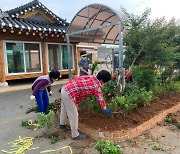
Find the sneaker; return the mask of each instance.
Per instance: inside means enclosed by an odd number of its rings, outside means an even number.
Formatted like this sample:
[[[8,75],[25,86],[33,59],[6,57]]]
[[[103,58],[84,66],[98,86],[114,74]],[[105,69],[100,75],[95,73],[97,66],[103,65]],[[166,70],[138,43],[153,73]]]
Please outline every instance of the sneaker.
[[[70,130],[70,127],[66,125],[60,125],[59,127],[66,132]]]
[[[80,134],[76,137],[72,138],[74,140],[82,140],[87,137],[86,136],[85,134],[84,134]]]

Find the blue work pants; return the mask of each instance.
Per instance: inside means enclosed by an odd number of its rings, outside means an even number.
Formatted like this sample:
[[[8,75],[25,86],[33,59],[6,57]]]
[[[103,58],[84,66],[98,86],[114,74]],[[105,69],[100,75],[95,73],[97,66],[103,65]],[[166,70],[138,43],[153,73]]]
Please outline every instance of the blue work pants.
[[[35,97],[38,105],[38,112],[41,112],[46,113],[47,111],[48,106],[49,102],[48,94],[47,93],[46,89],[42,90],[38,90],[38,91]]]

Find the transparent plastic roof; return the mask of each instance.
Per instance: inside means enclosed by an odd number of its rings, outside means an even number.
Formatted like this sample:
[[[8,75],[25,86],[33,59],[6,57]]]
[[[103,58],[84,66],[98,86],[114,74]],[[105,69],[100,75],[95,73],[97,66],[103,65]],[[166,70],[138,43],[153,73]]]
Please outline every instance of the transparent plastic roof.
[[[120,14],[119,12],[114,10],[107,6],[100,4],[93,4],[85,7],[78,12],[72,20],[66,32],[68,36],[69,34],[70,42],[82,42],[91,43],[110,44],[119,44],[119,33],[121,28],[122,30],[121,23],[121,19]]]

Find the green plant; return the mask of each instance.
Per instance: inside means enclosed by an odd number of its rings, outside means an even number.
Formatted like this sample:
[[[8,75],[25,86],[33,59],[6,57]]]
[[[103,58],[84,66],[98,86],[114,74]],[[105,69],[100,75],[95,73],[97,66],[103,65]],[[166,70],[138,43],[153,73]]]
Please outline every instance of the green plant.
[[[158,143],[157,143],[153,145],[152,149],[155,150],[159,150],[164,151],[162,146]]]
[[[55,144],[59,139],[58,136],[52,135],[51,138],[51,144]]]
[[[99,140],[94,147],[95,147],[96,151],[97,150],[102,154],[122,154],[122,149],[119,145],[115,145],[111,142],[107,140],[106,141],[100,140]]]
[[[165,85],[166,87],[166,89],[169,93],[169,91],[173,91],[180,92],[180,81],[175,81],[177,82],[171,82]]]
[[[172,118],[167,116],[167,117],[164,118],[164,122],[165,121],[169,123],[173,123],[174,121]]]
[[[146,105],[150,104],[151,99],[152,101],[153,96],[153,92],[151,90],[147,91],[146,92],[145,88],[141,88],[140,91],[140,93],[138,95],[138,101],[144,105]]]
[[[102,90],[104,98],[105,99],[109,98],[108,97],[116,95],[117,91],[116,85],[116,81],[112,80],[111,80],[102,86]]]
[[[149,66],[135,66],[132,70],[132,74],[134,82],[138,85],[139,88],[144,88],[144,86],[146,90],[149,90],[154,86],[159,83],[158,76],[156,70],[148,67]]]
[[[132,84],[128,83],[129,84],[126,84],[125,88],[125,92],[124,93],[128,95],[134,93],[135,94],[139,94],[140,91],[138,86],[136,84]]]
[[[108,106],[113,112],[118,112],[122,107],[123,109],[123,105],[125,104],[125,97],[123,96],[116,96],[115,98],[114,96]]]
[[[51,110],[54,111],[54,107],[55,107],[54,103],[49,103],[48,106],[46,114],[47,112],[48,114]]]
[[[24,128],[24,126],[28,126],[29,125],[29,121],[27,120],[24,121],[23,120],[21,124]]]
[[[79,109],[82,110],[86,110],[86,112],[87,114],[93,112],[94,113],[98,113],[96,112],[101,113],[102,113],[102,109],[101,108],[98,104],[97,100],[95,96],[91,96],[93,97],[89,97],[83,100],[81,104],[80,102]]]
[[[165,90],[165,89],[163,85],[156,85],[151,88],[151,89],[153,93],[153,97],[154,97],[166,91]]]
[[[55,113],[52,111],[51,110],[48,114],[40,113],[38,113],[38,123],[40,126],[40,127],[44,129],[44,133],[49,134],[47,133],[52,133],[53,130],[54,118]]]
[[[128,104],[134,104],[136,106],[137,105],[138,95],[134,93],[132,93],[128,95],[126,94],[124,95],[126,99],[125,103]]]
[[[100,65],[100,62],[99,61],[95,61],[92,65],[90,69],[91,71],[92,76],[93,75],[95,70],[97,69],[99,63]]]

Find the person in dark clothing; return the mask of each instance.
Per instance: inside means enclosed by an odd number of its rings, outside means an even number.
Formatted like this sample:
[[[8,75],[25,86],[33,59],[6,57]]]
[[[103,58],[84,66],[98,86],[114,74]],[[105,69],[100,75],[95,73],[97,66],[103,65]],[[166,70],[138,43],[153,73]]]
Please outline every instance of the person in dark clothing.
[[[30,100],[32,100],[36,99],[38,107],[38,112],[41,112],[46,113],[48,107],[49,101],[48,95],[47,92],[48,89],[49,95],[52,95],[51,86],[52,83],[60,77],[60,72],[56,70],[52,70],[49,74],[50,75],[46,75],[38,77],[34,82],[32,86],[32,92],[33,90],[31,97],[30,95]]]
[[[80,53],[81,60],[80,60],[78,64],[80,69],[80,73],[79,76],[88,75],[90,74],[88,71],[89,66],[87,56],[87,52],[82,50]]]

